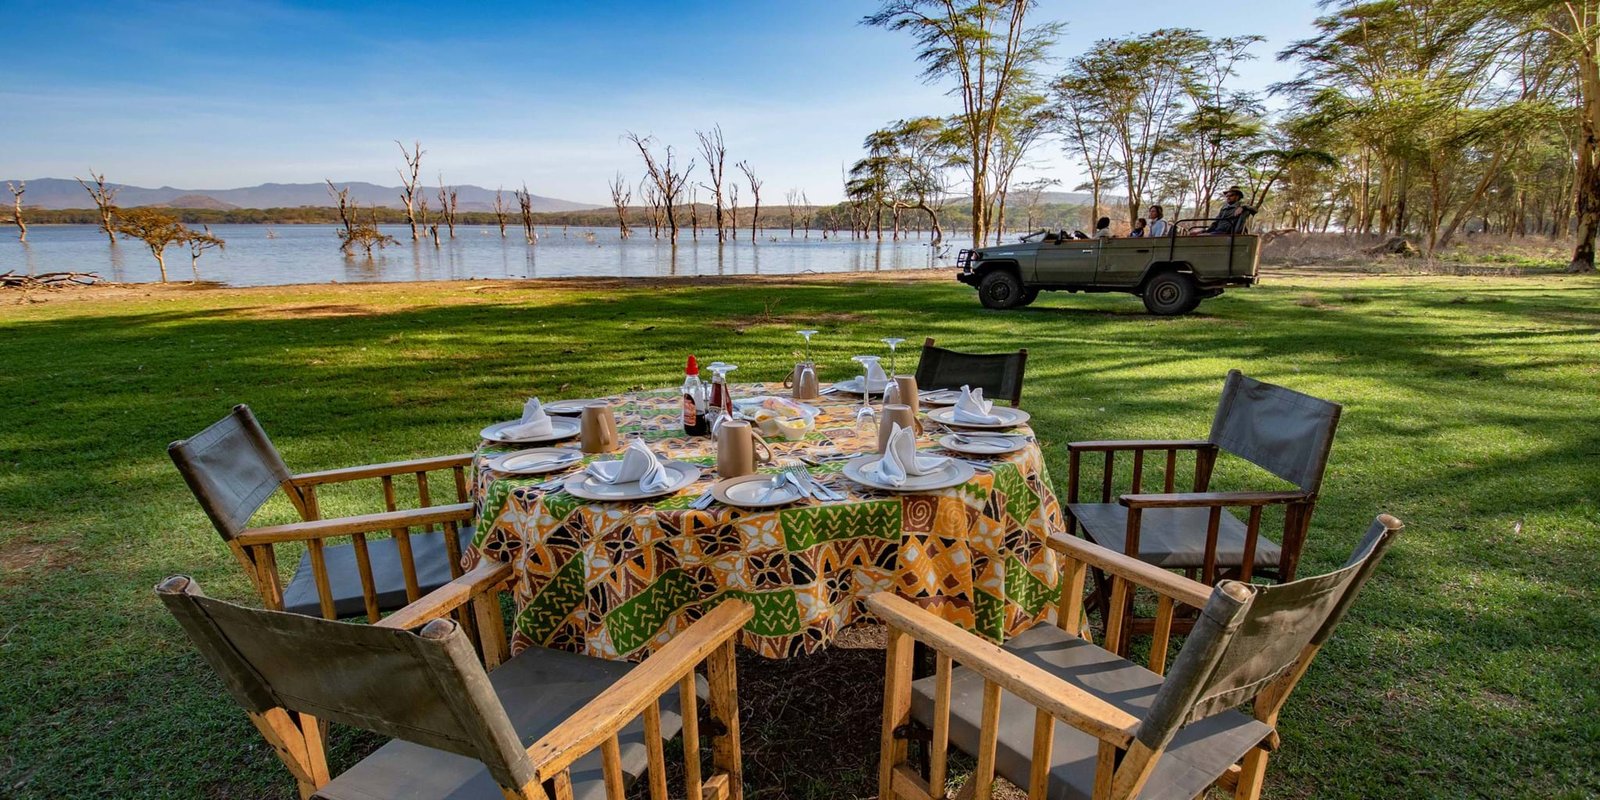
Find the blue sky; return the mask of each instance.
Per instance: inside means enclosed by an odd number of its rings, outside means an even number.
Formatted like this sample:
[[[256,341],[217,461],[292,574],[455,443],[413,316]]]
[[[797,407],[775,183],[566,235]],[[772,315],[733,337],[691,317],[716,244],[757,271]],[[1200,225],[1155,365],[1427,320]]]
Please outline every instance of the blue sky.
[[[619,137],[626,130],[651,133],[690,155],[694,130],[721,123],[733,159],[748,159],[765,183],[766,203],[780,203],[787,187],[805,188],[814,202],[838,200],[841,168],[859,155],[862,137],[892,119],[951,111],[945,87],[922,84],[909,37],[857,24],[876,3],[817,0],[807,2],[429,3],[356,1],[316,3],[257,0],[89,3],[0,0],[10,75],[0,89],[0,176],[67,177],[93,167],[119,183],[205,189],[270,182],[363,181],[395,184],[396,139],[423,141],[427,179],[494,187],[527,184],[535,194],[598,203],[606,201],[605,181],[617,171],[638,175],[638,158]],[[1069,21],[1058,55],[1082,53],[1097,39],[1168,27],[1195,27],[1213,35],[1259,34],[1268,37],[1240,84],[1257,89],[1293,73],[1272,54],[1309,31],[1317,11],[1314,2],[1086,3],[1043,0],[1036,17]],[[1050,144],[1040,151],[1034,172],[1075,184],[1077,173]]]

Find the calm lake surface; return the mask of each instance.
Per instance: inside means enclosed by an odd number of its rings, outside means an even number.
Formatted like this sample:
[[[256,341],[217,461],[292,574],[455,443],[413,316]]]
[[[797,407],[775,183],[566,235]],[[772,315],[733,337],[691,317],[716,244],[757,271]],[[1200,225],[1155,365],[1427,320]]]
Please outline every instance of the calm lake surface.
[[[719,245],[704,229],[698,242],[685,229],[676,248],[643,232],[621,241],[615,228],[539,228],[537,244],[529,245],[516,228],[503,240],[495,227],[458,226],[455,240],[443,236],[437,249],[429,238],[411,243],[407,226],[382,226],[400,242],[374,254],[345,257],[339,251],[335,225],[216,225],[210,230],[226,241],[226,249],[209,251],[199,260],[200,278],[240,286],[276,285],[297,283],[450,280],[473,278],[632,277],[767,275],[920,269],[950,265],[966,240],[949,236],[935,249],[926,236],[897,242],[823,237],[818,231],[790,236],[787,230],[764,230],[753,244],[746,228],[742,241]],[[142,242],[120,239],[114,248],[93,225],[37,225],[30,227],[26,244],[17,242],[11,226],[0,229],[0,273],[92,272],[114,282],[152,282],[160,279],[156,262]],[[168,279],[184,282],[192,278],[187,248],[175,246],[167,250]]]

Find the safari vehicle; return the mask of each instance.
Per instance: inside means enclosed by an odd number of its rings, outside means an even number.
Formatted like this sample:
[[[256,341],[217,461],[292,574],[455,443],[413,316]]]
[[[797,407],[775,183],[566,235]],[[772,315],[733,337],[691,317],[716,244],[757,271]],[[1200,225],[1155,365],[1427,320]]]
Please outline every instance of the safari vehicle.
[[[1177,220],[1170,235],[1154,238],[1073,239],[1074,233],[1041,230],[1023,237],[1017,243],[962,250],[957,255],[958,280],[976,288],[983,306],[994,309],[1020,308],[1034,302],[1040,291],[1097,292],[1124,292],[1140,296],[1151,315],[1182,315],[1195,309],[1202,300],[1222,294],[1226,287],[1253,285],[1257,280],[1260,238],[1254,234],[1190,235],[1210,223],[1210,219]]]

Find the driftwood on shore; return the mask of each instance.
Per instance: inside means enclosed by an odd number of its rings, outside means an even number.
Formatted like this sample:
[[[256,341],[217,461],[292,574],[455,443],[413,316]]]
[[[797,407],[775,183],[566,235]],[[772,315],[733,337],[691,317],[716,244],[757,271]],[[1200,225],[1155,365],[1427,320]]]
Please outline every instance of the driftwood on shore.
[[[101,277],[94,273],[68,272],[53,272],[34,275],[22,275],[12,271],[0,273],[0,288],[41,289],[67,288],[75,286],[88,286],[103,282]]]

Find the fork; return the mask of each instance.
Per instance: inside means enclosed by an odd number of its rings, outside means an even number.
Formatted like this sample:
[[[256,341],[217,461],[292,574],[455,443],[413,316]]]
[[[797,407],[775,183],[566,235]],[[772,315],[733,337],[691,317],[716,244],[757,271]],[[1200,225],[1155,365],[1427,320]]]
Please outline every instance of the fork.
[[[795,465],[786,467],[782,470],[790,476],[805,489],[808,495],[820,501],[842,501],[844,498],[836,492],[820,484],[802,466]]]

